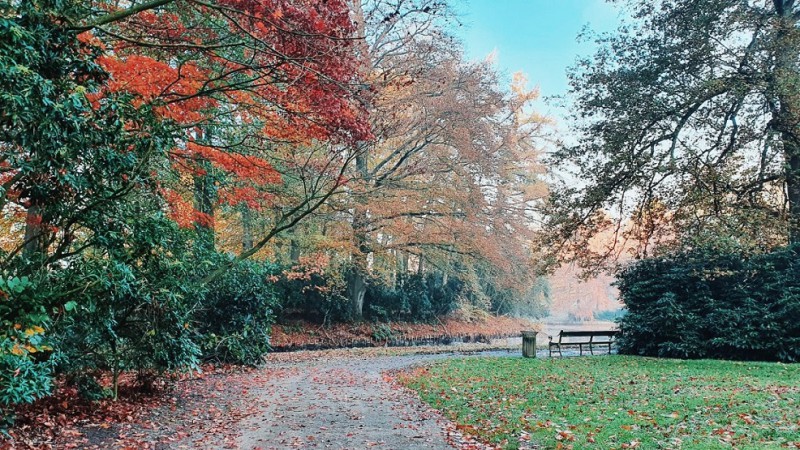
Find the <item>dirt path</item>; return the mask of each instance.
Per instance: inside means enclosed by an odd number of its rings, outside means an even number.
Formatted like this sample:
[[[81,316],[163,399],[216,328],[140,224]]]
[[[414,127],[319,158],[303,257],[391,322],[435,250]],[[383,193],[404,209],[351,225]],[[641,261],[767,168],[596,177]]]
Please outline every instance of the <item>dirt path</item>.
[[[375,357],[362,359],[342,358],[279,364],[293,369],[290,376],[273,379],[254,393],[259,399],[261,411],[243,424],[243,434],[237,442],[237,448],[246,449],[326,448],[335,449],[452,449],[443,430],[441,416],[429,410],[411,395],[394,387],[383,379],[383,371],[406,368],[412,365],[449,357],[454,355],[409,355],[409,356]]]

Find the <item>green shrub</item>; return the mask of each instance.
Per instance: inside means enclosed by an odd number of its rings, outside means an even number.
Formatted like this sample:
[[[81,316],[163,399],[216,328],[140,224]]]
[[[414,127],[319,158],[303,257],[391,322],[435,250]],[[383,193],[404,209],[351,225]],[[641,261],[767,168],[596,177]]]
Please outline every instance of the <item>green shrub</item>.
[[[438,316],[446,315],[455,309],[458,303],[458,296],[462,292],[463,282],[452,276],[445,284],[442,275],[432,274],[419,275],[415,273],[401,278],[398,287],[392,287],[385,284],[379,279],[370,280],[365,296],[365,310],[367,318],[376,321],[389,321],[393,320],[417,322],[428,322],[433,320]]]
[[[430,317],[447,315],[455,310],[459,303],[459,298],[463,293],[465,289],[465,284],[460,278],[453,276],[449,277],[445,280],[443,276],[435,273],[426,274],[426,282],[429,291],[430,313]]]
[[[59,369],[75,379],[100,371],[110,371],[114,380],[113,395],[116,396],[118,375],[126,370],[155,375],[197,368],[200,352],[191,323],[191,314],[202,291],[188,283],[197,266],[192,260],[191,244],[185,231],[163,216],[156,215],[129,221],[127,225],[131,231],[124,244],[108,243],[106,255],[89,255],[72,261],[69,267],[54,272],[51,290],[59,289],[67,293],[76,311],[53,323],[58,346],[66,357]]]
[[[274,311],[278,303],[275,285],[268,279],[278,270],[273,264],[255,261],[242,261],[220,278],[208,285],[202,305],[194,316],[198,331],[202,337],[203,359],[249,365],[258,364],[269,350],[271,325],[274,321]]]
[[[47,330],[52,319],[41,302],[41,292],[33,281],[26,276],[20,277],[0,274],[0,412],[12,405],[20,403],[29,403],[50,393],[51,380],[56,359],[53,354],[53,347]]]
[[[373,325],[372,330],[372,339],[376,341],[387,341],[392,339],[396,337],[394,332],[389,325],[384,323]]]
[[[412,321],[429,321],[435,319],[435,314],[431,300],[430,289],[426,279],[422,276],[414,274],[408,277],[399,290],[399,294],[402,318]]]
[[[398,320],[402,315],[403,305],[399,293],[392,288],[380,282],[376,282],[368,285],[364,300],[364,309],[366,318],[373,321],[380,322],[387,322],[393,320]]]
[[[624,332],[619,342],[621,353],[680,358],[710,358],[752,360],[800,361],[800,267],[797,248],[784,249],[766,254],[748,257],[735,250],[709,248],[639,261],[622,270],[618,275],[617,285],[628,311],[619,321]]]
[[[275,281],[275,288],[278,296],[281,300],[280,304],[276,306],[280,319],[285,321],[297,317],[325,324],[348,321],[350,317],[349,302],[345,295],[346,287],[344,279],[338,271],[333,270],[323,273],[310,273],[301,277],[289,277],[284,274]],[[295,267],[289,266],[276,271],[276,273],[292,272]]]

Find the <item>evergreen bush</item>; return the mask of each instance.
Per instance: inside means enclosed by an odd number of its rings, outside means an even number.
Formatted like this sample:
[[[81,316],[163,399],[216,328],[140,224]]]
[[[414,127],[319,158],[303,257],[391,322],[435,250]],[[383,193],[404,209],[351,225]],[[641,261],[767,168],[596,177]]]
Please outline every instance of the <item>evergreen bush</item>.
[[[721,249],[712,247],[643,260],[628,266],[619,273],[617,284],[628,312],[619,320],[623,333],[619,341],[620,353],[679,358],[707,358],[745,360],[762,360],[792,362],[800,361],[800,261],[797,247],[781,249],[773,252],[749,257],[734,249]]]
[[[279,301],[275,284],[267,280],[276,272],[277,268],[274,264],[256,261],[243,261],[227,272],[222,277],[208,285],[202,305],[194,317],[198,331],[201,337],[204,359],[247,365],[257,365],[269,350],[271,326],[274,322],[274,311]]]

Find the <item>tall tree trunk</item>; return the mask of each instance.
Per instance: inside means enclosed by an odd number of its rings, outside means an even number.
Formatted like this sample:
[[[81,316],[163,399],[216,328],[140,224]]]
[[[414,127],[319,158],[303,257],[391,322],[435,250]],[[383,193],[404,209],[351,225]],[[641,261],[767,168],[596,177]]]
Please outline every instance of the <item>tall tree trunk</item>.
[[[193,180],[194,184],[194,209],[203,215],[195,222],[195,226],[198,236],[198,243],[207,249],[211,250],[215,250],[214,213],[214,203],[216,196],[216,188],[211,177],[207,175],[196,175]]]
[[[367,214],[362,205],[358,205],[354,211],[353,222],[353,235],[355,250],[352,256],[351,266],[347,274],[347,291],[350,302],[350,307],[351,317],[357,321],[363,319],[363,304],[367,286],[366,282],[368,271],[368,255],[370,250],[365,229],[367,217]]]
[[[795,244],[800,243],[800,147],[793,137],[783,136],[783,143],[784,149],[786,156],[786,167],[787,172],[786,176],[787,194],[789,213],[789,244]]]
[[[368,221],[366,194],[357,191],[353,194],[354,208],[352,226],[354,251],[352,255],[352,264],[346,275],[347,291],[350,303],[350,310],[352,319],[358,321],[363,320],[363,313],[364,297],[366,292],[368,271],[368,258],[370,250],[367,233]],[[362,4],[363,0],[353,0],[351,4],[352,8],[352,18],[355,25],[356,50],[360,64],[358,70],[360,79],[367,80],[373,68],[369,47],[366,38],[366,22]],[[368,147],[354,150],[357,152],[355,159],[357,173],[365,189],[372,182],[369,178],[368,155]]]
[[[201,214],[198,220],[195,221],[195,228],[198,235],[198,244],[210,251],[215,251],[214,208],[215,203],[217,196],[217,188],[211,175],[212,166],[208,160],[203,159],[197,162],[206,173],[196,175],[193,177],[194,191],[194,209]],[[210,143],[213,141],[211,129],[203,129],[201,138]]]
[[[254,244],[254,232],[253,215],[251,210],[246,204],[242,204],[241,207],[242,235],[242,251],[247,251],[253,248]]]
[[[298,264],[301,252],[300,246],[296,237],[293,232],[290,240],[289,253],[290,262],[293,264]]]
[[[370,251],[367,233],[368,219],[365,203],[365,199],[359,195],[356,200],[356,205],[354,210],[352,226],[355,251],[352,257],[352,264],[347,279],[347,289],[351,307],[351,315],[354,320],[359,320],[363,319],[363,308],[364,296],[366,292],[366,281],[368,273],[368,258]],[[356,159],[358,171],[364,172],[366,165],[366,157],[362,155]]]
[[[354,264],[348,271],[346,275],[347,289],[347,294],[350,301],[350,312],[352,319],[358,321],[363,319],[363,313],[364,299],[367,286],[365,272],[361,271]]]
[[[394,258],[394,262],[395,262],[393,274],[394,275],[393,280],[393,287],[395,290],[399,288],[400,284],[400,280],[403,272],[402,259],[402,252],[399,250],[393,250]]]
[[[780,133],[786,164],[786,180],[789,215],[788,231],[790,244],[800,243],[800,85],[798,65],[798,48],[800,48],[800,33],[796,28],[791,5],[784,2],[784,8],[779,8],[779,14],[782,14],[776,41],[776,62],[774,88],[776,92],[778,101],[778,109],[773,118],[774,126]]]

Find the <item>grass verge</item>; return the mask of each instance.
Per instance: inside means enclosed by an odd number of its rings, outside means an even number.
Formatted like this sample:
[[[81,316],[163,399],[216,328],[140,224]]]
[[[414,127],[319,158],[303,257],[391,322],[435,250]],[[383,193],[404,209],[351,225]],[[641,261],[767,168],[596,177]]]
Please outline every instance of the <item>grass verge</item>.
[[[463,432],[506,449],[533,448],[664,449],[731,449],[800,448],[800,365],[719,361],[687,361],[618,356],[549,359],[489,358],[448,360],[400,374],[398,380],[419,394],[424,401],[445,413]]]

